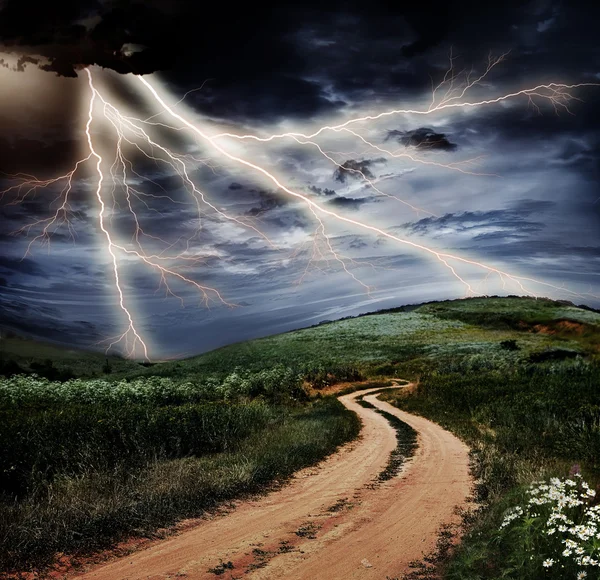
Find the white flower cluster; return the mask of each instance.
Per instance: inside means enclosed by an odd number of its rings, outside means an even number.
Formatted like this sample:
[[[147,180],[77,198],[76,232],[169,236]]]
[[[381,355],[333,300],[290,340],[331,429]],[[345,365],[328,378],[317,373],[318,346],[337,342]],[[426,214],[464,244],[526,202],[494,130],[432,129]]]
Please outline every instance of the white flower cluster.
[[[576,580],[587,578],[588,573],[584,568],[595,567],[600,568],[600,505],[591,505],[596,494],[577,472],[572,478],[566,479],[552,478],[549,483],[537,482],[531,485],[527,493],[530,497],[525,508],[518,506],[507,511],[500,526],[501,530],[509,526],[520,518],[531,521],[538,520],[543,534],[553,540],[551,544],[557,548],[557,553],[551,554],[542,562],[542,566],[547,569],[557,565],[563,568],[577,567]]]
[[[524,511],[520,506],[517,506],[512,508],[506,513],[503,521],[500,527],[501,529],[507,526],[514,520],[523,515]]]

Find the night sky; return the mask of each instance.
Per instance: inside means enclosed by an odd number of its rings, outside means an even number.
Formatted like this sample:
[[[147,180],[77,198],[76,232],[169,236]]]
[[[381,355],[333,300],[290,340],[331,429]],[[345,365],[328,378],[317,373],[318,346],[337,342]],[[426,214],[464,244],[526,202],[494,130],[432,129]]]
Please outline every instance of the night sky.
[[[138,193],[127,200],[122,180],[111,181],[110,166],[117,158],[117,134],[96,98],[91,134],[103,159],[105,218],[114,239],[205,287],[216,288],[230,308],[210,290],[208,308],[197,288],[171,275],[166,279],[177,298],[168,293],[159,273],[132,254],[115,250],[125,303],[153,359],[186,356],[235,342],[373,310],[429,300],[465,297],[467,289],[436,256],[321,213],[324,230],[304,201],[292,197],[260,173],[231,161],[160,109],[135,75],[142,75],[175,110],[207,134],[268,135],[292,132],[309,134],[324,126],[396,109],[428,110],[434,86],[444,79],[452,57],[455,85],[444,84],[437,97],[484,73],[490,57],[506,56],[459,100],[473,103],[547,83],[600,83],[599,4],[572,1],[403,3],[361,2],[244,3],[235,9],[228,2],[210,4],[169,0],[32,3],[22,0],[0,0],[0,190],[5,190],[32,175],[45,180],[70,171],[78,159],[87,157],[85,128],[90,98],[86,66],[99,93],[126,115],[141,120],[153,140],[181,157],[192,180],[214,207],[198,206],[182,179],[166,163],[149,159],[144,152],[165,158],[156,147],[122,143],[129,173],[125,182]],[[401,113],[349,125],[348,130],[325,131],[310,143],[299,137],[261,142],[220,137],[216,142],[224,149],[270,171],[281,183],[329,210],[412,242],[556,286],[523,282],[534,293],[600,307],[600,85],[572,89],[568,109],[539,97],[522,96],[482,106],[448,108],[426,115]],[[0,324],[34,337],[86,348],[128,329],[116,294],[113,267],[98,219],[97,179],[92,158],[74,175],[69,196],[69,225],[51,226],[50,244],[30,243],[62,203],[63,180],[29,193],[14,187],[0,201]],[[477,294],[525,294],[515,283],[478,267],[450,262]],[[144,233],[136,241],[133,209]]]

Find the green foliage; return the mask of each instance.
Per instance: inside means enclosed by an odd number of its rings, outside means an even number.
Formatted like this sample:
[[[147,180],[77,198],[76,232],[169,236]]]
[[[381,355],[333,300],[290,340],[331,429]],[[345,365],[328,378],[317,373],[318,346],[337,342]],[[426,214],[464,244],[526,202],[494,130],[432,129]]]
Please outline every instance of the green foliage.
[[[0,570],[23,569],[27,566],[38,566],[51,562],[54,554],[58,552],[81,554],[103,548],[118,540],[131,535],[147,535],[184,517],[197,517],[220,503],[248,493],[262,492],[269,483],[283,481],[297,470],[315,463],[358,434],[360,427],[357,417],[333,398],[326,398],[282,414],[277,410],[264,408],[251,411],[260,420],[274,416],[278,418],[266,428],[253,428],[253,433],[242,440],[234,422],[228,426],[229,448],[220,452],[169,459],[156,457],[141,465],[130,461],[131,457],[110,469],[87,464],[75,473],[61,472],[49,480],[38,481],[26,497],[17,502],[11,501],[0,502]],[[217,441],[223,446],[223,428],[220,423],[210,421]],[[211,433],[206,425],[203,433]],[[196,422],[187,426],[195,429]],[[242,408],[232,412],[244,413]],[[242,415],[245,422],[250,415]],[[172,433],[176,426],[168,426]]]
[[[157,375],[167,377],[212,376],[220,380],[231,372],[232,360],[236,366],[250,372],[258,372],[281,365],[295,369],[300,374],[310,376],[317,368],[316,374],[320,373],[323,379],[327,373],[338,381],[351,380],[359,374],[370,374],[373,366],[412,358],[422,352],[422,346],[430,343],[433,336],[441,337],[450,335],[466,327],[461,322],[442,320],[430,315],[413,312],[399,312],[355,318],[228,346],[202,355],[181,361],[162,363],[146,370],[128,375],[131,379],[142,376]]]
[[[536,363],[550,361],[558,361],[577,357],[580,353],[577,351],[559,348],[553,348],[549,349],[546,349],[540,352],[531,353],[528,361]]]
[[[500,342],[500,347],[506,350],[513,351],[520,350],[520,348],[517,343],[518,342],[514,339],[508,339],[510,340],[505,340]]]
[[[103,364],[102,370],[104,374],[110,374],[112,371],[112,366],[110,363],[109,359],[107,358],[104,365]]]
[[[53,381],[34,375],[19,375],[0,380],[0,408],[37,408],[62,407],[66,404],[95,405],[118,405],[133,404],[174,405],[222,400],[230,401],[259,396],[274,402],[297,401],[306,400],[307,396],[302,387],[303,378],[299,371],[280,365],[254,372],[237,367],[221,379],[210,377],[185,380],[154,376],[132,380],[109,381],[105,379],[74,379],[64,382]]]
[[[511,329],[522,330],[534,324],[546,323],[566,317],[570,319],[579,320],[600,325],[600,315],[590,312],[583,311],[567,303],[544,298],[502,297],[477,298],[432,303],[420,307],[417,312],[431,314],[443,319],[458,320],[469,324],[496,329]]]
[[[350,365],[327,365],[321,364],[313,367],[306,367],[302,374],[305,380],[315,389],[322,389],[340,382],[360,381],[364,378],[363,374],[357,367]]]
[[[531,363],[518,352],[497,350],[495,355],[465,354],[423,371],[417,391],[409,397],[399,395],[386,397],[407,411],[425,415],[453,431],[465,440],[473,450],[475,478],[479,481],[475,494],[483,506],[475,522],[447,566],[445,577],[451,579],[483,579],[512,578],[516,580],[529,580],[539,576],[531,576],[528,568],[514,569],[515,562],[520,556],[506,543],[499,551],[497,531],[510,498],[522,497],[523,487],[540,478],[563,473],[573,462],[578,462],[597,478],[600,471],[600,365],[596,362],[580,358],[538,363]]]
[[[6,360],[0,360],[0,376],[9,377],[20,374],[24,374],[25,370],[13,359]]]
[[[432,418],[464,438],[473,449],[478,498],[485,503],[445,572],[452,579],[528,578],[505,567],[512,556],[499,552],[497,531],[505,511],[532,480],[560,473],[575,460],[595,477],[600,474],[599,313],[544,299],[494,297],[443,302],[399,308],[230,346],[183,361],[144,364],[12,338],[1,341],[0,347],[0,462],[0,542],[3,546],[0,566],[47,562],[56,551],[94,550],[132,532],[144,534],[185,516],[194,516],[224,500],[238,496],[313,463],[358,433],[358,419],[335,401],[310,402],[304,385],[319,389],[341,381],[398,377],[418,380],[420,386],[415,395],[394,397],[397,405]]]
[[[97,405],[74,405],[24,413],[6,412],[0,413],[0,489],[6,496],[25,496],[41,484],[51,483],[57,476],[73,476],[91,470],[110,470],[126,461],[130,467],[142,465],[150,460],[203,455],[227,450],[256,431],[282,420],[287,411],[256,401],[248,404],[234,404],[218,403],[161,407],[138,405],[101,406]]]
[[[75,377],[71,370],[67,368],[59,369],[55,368],[52,359],[46,359],[42,362],[36,361],[31,362],[29,366],[31,371],[42,377],[56,381],[65,381]]]

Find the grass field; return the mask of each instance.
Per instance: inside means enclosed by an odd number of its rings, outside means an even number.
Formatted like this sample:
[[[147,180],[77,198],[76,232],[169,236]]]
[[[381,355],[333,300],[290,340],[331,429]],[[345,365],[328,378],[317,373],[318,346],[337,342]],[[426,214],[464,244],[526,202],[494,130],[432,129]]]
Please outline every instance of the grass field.
[[[215,412],[210,418],[196,416],[194,423],[182,425],[174,422],[166,429],[143,438],[120,427],[88,433],[81,447],[71,448],[69,441],[56,437],[37,445],[32,441],[36,453],[24,495],[20,497],[5,492],[5,500],[0,506],[0,570],[36,568],[49,563],[57,552],[81,555],[106,547],[129,535],[151,536],[154,531],[185,517],[199,516],[223,502],[250,493],[263,491],[271,482],[284,480],[297,470],[314,463],[357,434],[359,430],[359,420],[335,399],[325,399],[295,410],[250,405],[233,412],[229,409],[217,413],[229,415],[229,422],[215,422]],[[116,432],[119,436],[134,435],[118,449],[110,446]],[[204,431],[189,429],[203,419]],[[183,413],[176,411],[171,416],[179,419]],[[50,464],[45,449],[53,453]],[[78,428],[79,442],[85,432]],[[42,430],[35,430],[36,436],[42,436]],[[187,435],[196,441],[183,441]]]
[[[545,299],[494,297],[442,302],[376,313],[225,347],[197,357],[145,367],[128,361],[115,362],[110,372],[103,372],[104,357],[97,358],[92,376],[82,374],[88,358],[60,350],[46,351],[56,369],[70,368],[78,380],[61,381],[25,376],[0,379],[0,520],[10,523],[0,528],[4,567],[47,562],[55,551],[83,552],[103,546],[135,529],[141,534],[262,486],[322,457],[357,434],[357,421],[336,402],[311,398],[319,389],[337,382],[398,377],[418,381],[419,388],[411,397],[391,396],[392,403],[435,420],[465,440],[472,448],[481,509],[471,521],[462,546],[441,564],[447,579],[501,578],[532,579],[507,569],[507,550],[518,554],[519,546],[497,536],[506,507],[524,495],[526,486],[536,479],[566,475],[576,462],[592,483],[600,479],[600,313]],[[10,375],[10,359],[32,370],[31,345],[16,340],[4,347],[4,375]],[[267,463],[266,472],[255,467]],[[247,465],[241,458],[254,457]]]
[[[64,380],[71,378],[104,376],[112,373],[119,374],[135,371],[140,367],[139,363],[115,356],[106,356],[100,352],[90,352],[78,349],[71,349],[47,343],[36,341],[5,332],[5,336],[0,339],[0,373],[4,374],[21,372],[28,373],[33,373],[53,379]]]
[[[539,353],[558,347],[588,354],[595,353],[600,345],[598,334],[600,314],[544,299],[514,298],[483,298],[426,304],[416,309],[383,312],[344,320],[224,347],[199,356],[180,361],[166,362],[148,369],[137,369],[128,377],[158,375],[167,377],[210,376],[222,377],[230,372],[232,363],[245,371],[256,371],[280,364],[306,372],[319,369],[354,368],[370,375],[389,374],[390,367],[404,368],[406,362],[448,355],[479,353],[483,355],[505,352],[498,348],[502,341],[516,339],[524,353]],[[534,329],[534,325],[559,325],[566,313],[579,325],[575,332],[568,328]],[[580,333],[580,327],[585,330],[584,341]]]

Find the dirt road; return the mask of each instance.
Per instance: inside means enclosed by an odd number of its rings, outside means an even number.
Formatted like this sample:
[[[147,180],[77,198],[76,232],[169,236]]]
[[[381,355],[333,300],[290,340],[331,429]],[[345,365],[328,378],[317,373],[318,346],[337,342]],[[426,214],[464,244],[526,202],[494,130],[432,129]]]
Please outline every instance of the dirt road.
[[[371,395],[366,396],[365,400],[405,421],[418,432],[418,450],[399,475],[386,482],[374,484],[396,443],[395,432],[384,418],[373,410],[360,406],[354,399],[378,388],[340,397],[341,402],[360,416],[364,424],[360,440],[347,445],[316,467],[300,471],[289,485],[255,501],[240,502],[232,513],[200,524],[196,527],[130,555],[93,569],[78,578],[88,580],[155,580],[168,578],[209,579],[224,578],[333,580],[354,578],[377,579],[396,578],[406,571],[409,563],[432,551],[441,524],[456,521],[454,507],[465,504],[471,485],[468,469],[468,448],[450,433],[426,419],[405,413]]]

